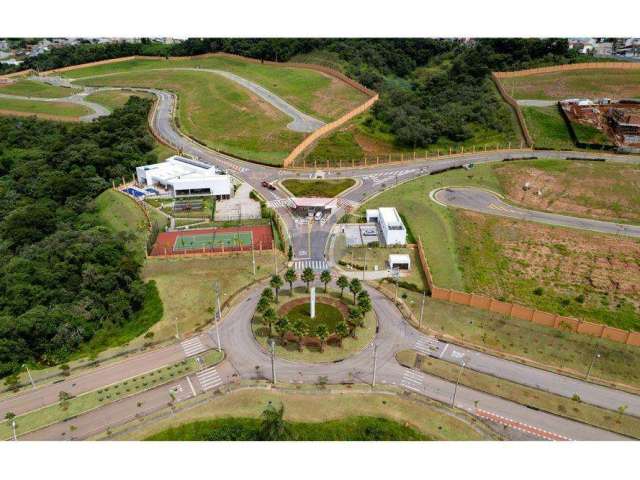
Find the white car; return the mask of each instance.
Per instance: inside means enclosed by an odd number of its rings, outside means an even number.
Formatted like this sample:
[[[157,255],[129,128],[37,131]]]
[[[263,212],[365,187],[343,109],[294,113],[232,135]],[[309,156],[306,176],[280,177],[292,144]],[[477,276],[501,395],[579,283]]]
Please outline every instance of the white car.
[[[317,211],[319,212],[316,212],[314,217],[316,221],[320,221],[322,219],[323,213],[322,211]]]

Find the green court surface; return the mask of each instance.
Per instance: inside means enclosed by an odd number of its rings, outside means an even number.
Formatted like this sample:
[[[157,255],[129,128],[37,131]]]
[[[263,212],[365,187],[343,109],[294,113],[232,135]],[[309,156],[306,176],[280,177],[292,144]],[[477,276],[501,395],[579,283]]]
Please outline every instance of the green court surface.
[[[174,250],[183,250],[209,248],[214,248],[239,246],[248,246],[252,244],[252,231],[244,231],[242,232],[227,232],[187,235],[177,236],[174,246]]]

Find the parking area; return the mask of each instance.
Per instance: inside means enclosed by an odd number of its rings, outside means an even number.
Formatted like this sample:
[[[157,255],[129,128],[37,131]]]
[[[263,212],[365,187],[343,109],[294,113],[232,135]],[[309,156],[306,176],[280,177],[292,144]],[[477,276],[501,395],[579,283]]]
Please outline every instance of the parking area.
[[[353,247],[369,245],[376,242],[380,243],[380,237],[377,223],[366,223],[364,224],[345,224],[340,226],[341,230],[345,237],[347,247]]]

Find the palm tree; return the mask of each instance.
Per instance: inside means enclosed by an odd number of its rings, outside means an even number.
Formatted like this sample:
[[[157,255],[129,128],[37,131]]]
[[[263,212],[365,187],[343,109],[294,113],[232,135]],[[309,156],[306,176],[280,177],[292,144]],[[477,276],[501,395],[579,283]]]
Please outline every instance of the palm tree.
[[[278,301],[279,289],[282,287],[283,283],[282,278],[278,275],[273,275],[271,278],[270,282],[270,286],[274,289],[275,293],[275,298],[276,304]]]
[[[275,323],[277,319],[277,317],[276,313],[272,307],[268,307],[264,312],[262,316],[265,323],[267,323],[269,330],[269,338],[272,334],[272,327],[273,323]]]
[[[268,299],[266,298],[267,297],[261,296],[256,307],[256,311],[261,314],[265,314],[264,313],[269,307],[270,303]]]
[[[343,339],[347,337],[349,334],[349,328],[345,321],[343,321],[336,324],[335,331],[336,335],[337,335],[340,347],[342,347],[342,343]]]
[[[348,320],[351,325],[352,329],[351,331],[353,338],[357,338],[356,328],[362,325],[362,311],[358,308],[354,307],[350,307],[348,313]]]
[[[362,290],[362,285],[360,281],[356,278],[353,278],[349,284],[349,289],[350,291],[353,295],[353,303],[356,304],[356,297],[358,293]]]
[[[358,308],[362,311],[363,315],[371,311],[372,309],[372,305],[371,301],[369,297],[358,298],[358,305],[357,303]]]
[[[284,275],[284,279],[289,283],[290,289],[290,294],[292,297],[293,293],[293,284],[297,279],[297,275],[295,269],[291,268],[287,269]]]
[[[262,291],[261,296],[262,297],[266,298],[269,302],[273,302],[274,301],[274,297],[273,292],[270,288],[266,288]]]
[[[322,323],[317,326],[315,330],[315,335],[319,338],[320,342],[320,351],[324,353],[324,350],[325,344],[330,332],[326,325],[327,324]]]
[[[341,289],[341,298],[343,297],[343,293],[345,288],[349,287],[349,281],[347,277],[343,275],[342,275],[338,277],[337,282],[338,287]]]
[[[276,332],[280,335],[282,345],[286,345],[286,336],[287,332],[291,330],[291,325],[287,317],[280,317],[277,321],[275,325]]]
[[[303,270],[302,277],[301,275],[302,280],[306,282],[307,286],[307,292],[309,292],[310,282],[314,281],[315,279],[315,274],[312,268],[308,267],[307,267]]]
[[[290,433],[283,419],[284,410],[284,406],[281,404],[279,408],[275,408],[270,401],[268,405],[262,413],[261,420],[260,429],[258,433],[260,440],[269,441],[277,441],[286,440],[290,437]]]
[[[331,274],[329,270],[325,270],[321,272],[320,279],[323,284],[324,282],[324,288],[325,294],[327,291],[327,285],[331,280],[332,279]]]
[[[357,296],[358,299],[366,298],[370,298],[369,294],[367,290],[363,290],[359,292]]]
[[[298,347],[299,351],[302,351],[303,342],[303,338],[307,331],[307,327],[306,323],[302,320],[298,319],[291,325],[291,329],[293,333],[297,336],[298,340]]]

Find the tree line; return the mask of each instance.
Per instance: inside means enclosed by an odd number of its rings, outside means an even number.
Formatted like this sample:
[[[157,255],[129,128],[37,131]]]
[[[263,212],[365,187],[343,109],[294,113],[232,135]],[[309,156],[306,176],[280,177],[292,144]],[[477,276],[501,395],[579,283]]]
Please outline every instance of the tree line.
[[[101,225],[96,214],[95,199],[98,194],[111,186],[111,180],[129,174],[134,166],[154,161],[153,142],[147,129],[147,115],[151,104],[149,100],[132,97],[124,107],[90,124],[71,124],[43,121],[32,118],[0,118],[0,377],[16,372],[25,363],[57,364],[64,361],[98,333],[104,334],[128,324],[143,305],[146,290],[139,274],[140,264],[128,246],[131,239],[127,233],[116,234]]]

